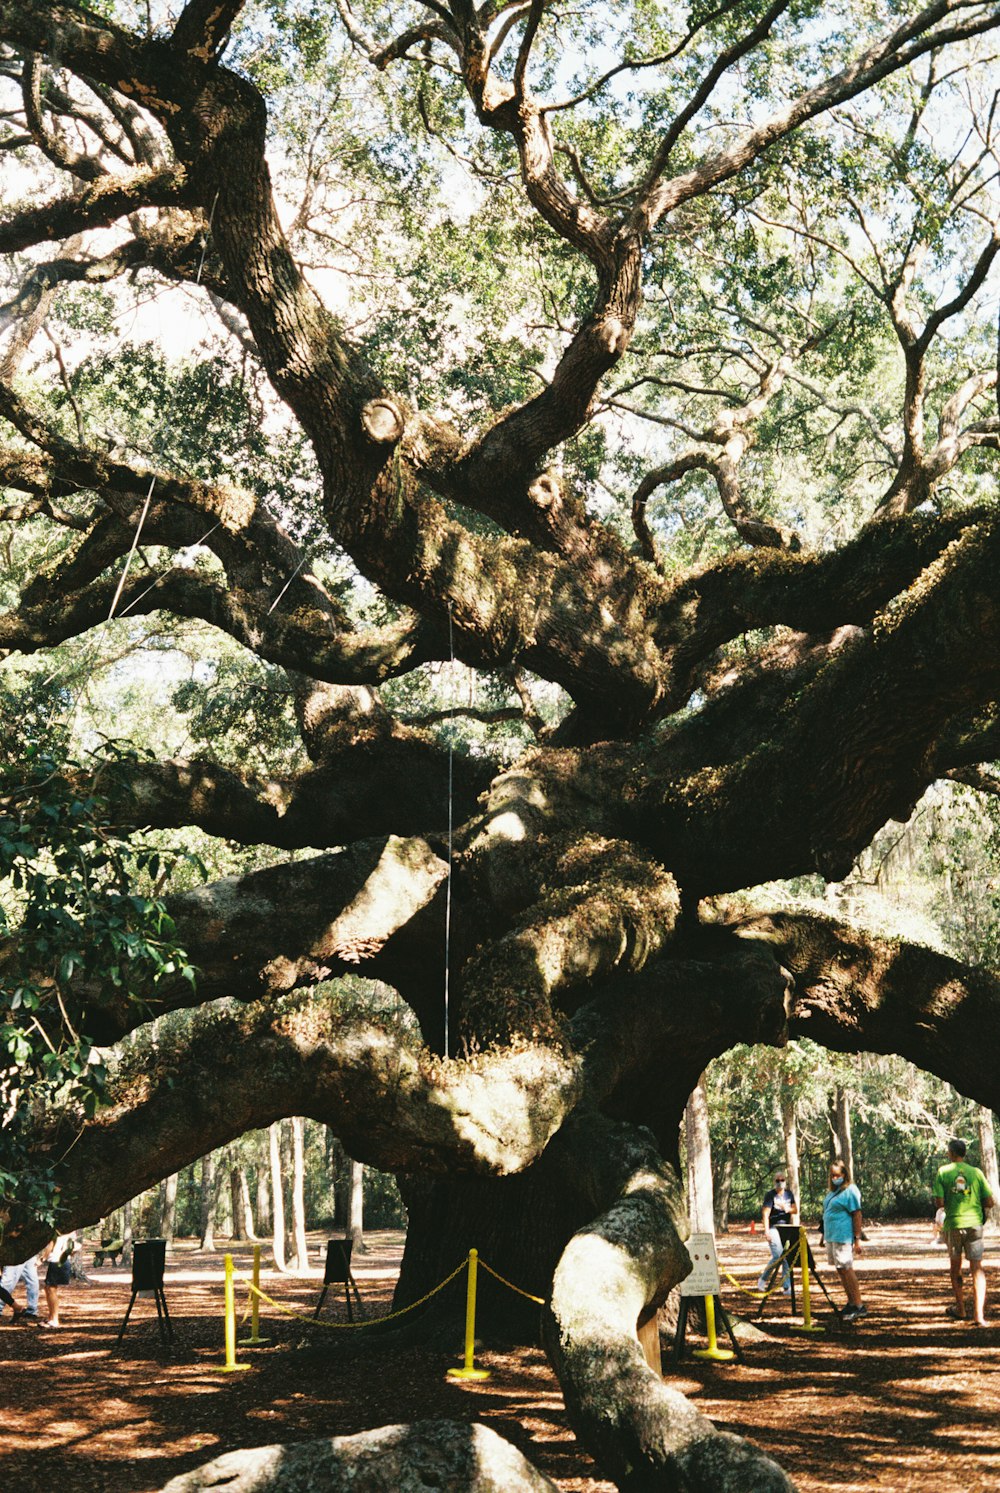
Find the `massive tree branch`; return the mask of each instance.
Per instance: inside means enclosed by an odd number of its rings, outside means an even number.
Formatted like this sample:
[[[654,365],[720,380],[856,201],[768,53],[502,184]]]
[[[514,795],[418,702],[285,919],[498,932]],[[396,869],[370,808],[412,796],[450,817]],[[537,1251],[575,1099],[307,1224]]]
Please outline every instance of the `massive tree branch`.
[[[180,166],[156,169],[144,167],[126,175],[107,176],[83,189],[79,194],[19,212],[0,225],[0,252],[15,252],[45,242],[58,241],[89,229],[106,227],[143,207],[195,206],[185,169]]]
[[[695,1065],[738,1041],[783,1040],[785,984],[771,953],[736,949],[709,963],[660,961],[632,979],[617,978],[576,1014],[561,1043],[501,1049],[461,1063],[433,1056],[398,1029],[343,1013],[335,990],[284,995],[266,1002],[215,1001],[196,1012],[176,1012],[136,1031],[113,1055],[109,1104],[91,1121],[75,1115],[32,1115],[38,1148],[55,1160],[73,1140],[59,1166],[67,1214],[78,1224],[100,1217],[164,1175],[242,1133],[288,1113],[289,1107],[330,1124],[357,1158],[386,1169],[500,1176],[531,1166],[575,1107],[607,1104],[613,1113],[630,1120],[651,1094],[656,1103],[644,1113],[668,1139],[690,1089]],[[11,1253],[36,1238],[30,1219],[18,1218],[3,1241]],[[581,1186],[590,1186],[595,1174],[580,1167]],[[686,1056],[679,1068],[667,1059],[682,1048]],[[587,1214],[604,1205],[597,1197],[587,1197]]]
[[[557,1266],[543,1323],[545,1344],[563,1389],[570,1418],[582,1442],[619,1487],[684,1488],[696,1493],[788,1493],[794,1486],[774,1461],[742,1439],[718,1432],[709,1420],[647,1366],[636,1335],[637,1323],[653,1315],[673,1285],[689,1273],[690,1264],[681,1241],[688,1235],[682,1191],[676,1175],[638,1130],[593,1116],[582,1116],[567,1124],[553,1143],[564,1157],[567,1174],[576,1177],[598,1217],[570,1240]]]
[[[763,945],[790,971],[794,991],[789,1012],[789,1034],[806,1036],[836,1051],[898,1053],[992,1109],[997,1101],[998,1082],[992,1044],[969,1041],[969,1033],[994,1031],[1000,1016],[1000,979],[995,973],[905,941],[877,937],[858,927],[807,913],[763,913],[736,920],[730,925],[739,939]]]
[[[35,1117],[34,1149],[58,1164],[65,1213],[79,1226],[94,1222],[168,1173],[246,1132],[293,1112],[330,1124],[356,1157],[381,1168],[502,1175],[523,1168],[539,1155],[580,1095],[580,1064],[555,1051],[536,1050],[494,1055],[476,1066],[445,1062],[412,1045],[389,1027],[360,1017],[342,1017],[333,991],[328,997],[296,998],[250,1006],[220,1000],[198,1012],[165,1017],[135,1035],[112,1062],[109,1103],[93,1121],[72,1115]],[[7,1219],[1,1247],[4,1260],[22,1257],[45,1239],[41,1227],[27,1218]]]

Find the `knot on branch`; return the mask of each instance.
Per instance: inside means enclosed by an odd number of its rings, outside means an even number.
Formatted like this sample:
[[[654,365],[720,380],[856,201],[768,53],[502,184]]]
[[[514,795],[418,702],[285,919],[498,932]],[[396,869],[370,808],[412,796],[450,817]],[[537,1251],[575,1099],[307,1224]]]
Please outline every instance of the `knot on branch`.
[[[556,504],[560,497],[560,485],[558,479],[551,472],[543,472],[531,484],[528,490],[528,497],[534,506],[541,509],[547,509]]]
[[[626,328],[620,319],[615,316],[606,316],[600,323],[598,327],[598,335],[602,345],[609,356],[618,357],[625,349],[627,342]]]
[[[363,407],[361,415],[362,425],[369,439],[378,444],[396,445],[402,437],[406,425],[405,413],[401,405],[390,397],[384,396],[371,400]]]

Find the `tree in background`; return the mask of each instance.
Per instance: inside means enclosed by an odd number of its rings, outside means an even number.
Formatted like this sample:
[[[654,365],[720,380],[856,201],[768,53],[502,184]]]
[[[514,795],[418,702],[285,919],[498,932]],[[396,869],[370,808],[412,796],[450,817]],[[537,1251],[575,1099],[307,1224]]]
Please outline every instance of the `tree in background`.
[[[742,0],[681,11],[639,3],[340,3],[327,21],[308,5],[192,0],[181,10],[6,0],[0,19],[6,275],[0,377],[5,574],[0,634],[11,702],[0,868],[14,879],[3,951],[5,1146],[30,1165],[21,1186],[5,1153],[5,1255],[40,1243],[56,1213],[82,1224],[247,1130],[271,1126],[275,1247],[285,1245],[276,1123],[303,1114],[333,1126],[350,1156],[398,1175],[410,1216],[399,1303],[434,1285],[472,1243],[546,1303],[545,1340],[576,1428],[610,1477],[697,1488],[790,1486],[774,1462],[711,1425],[645,1367],[635,1331],[687,1269],[676,1137],[685,1103],[709,1061],[735,1044],[805,1037],[839,1052],[901,1053],[992,1107],[1000,988],[975,951],[955,958],[782,899],[772,883],[807,877],[839,885],[888,820],[907,820],[929,786],[955,776],[989,794],[998,732],[995,262],[999,247],[992,61],[1000,15],[988,0],[833,6]],[[218,842],[206,885],[150,847],[122,881],[129,844],[145,828]],[[403,1009],[347,1012],[328,982],[358,968],[396,990]],[[145,342],[137,304],[171,287],[177,298]],[[25,769],[37,733],[54,766]],[[101,743],[130,720],[128,751]]]

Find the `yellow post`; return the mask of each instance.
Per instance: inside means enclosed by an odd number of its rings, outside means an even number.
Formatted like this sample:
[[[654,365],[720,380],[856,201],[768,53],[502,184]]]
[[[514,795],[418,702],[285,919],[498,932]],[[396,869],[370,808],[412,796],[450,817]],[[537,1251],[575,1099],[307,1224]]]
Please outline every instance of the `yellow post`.
[[[800,1226],[799,1235],[799,1259],[801,1278],[801,1286],[803,1305],[803,1323],[793,1329],[801,1332],[817,1334],[826,1331],[823,1326],[813,1323],[811,1315],[810,1283],[808,1242],[805,1228]]]
[[[704,1300],[708,1345],[706,1349],[692,1349],[694,1357],[719,1361],[728,1361],[735,1357],[733,1350],[718,1348],[715,1315],[715,1301],[713,1295],[705,1295]]]
[[[476,1289],[478,1261],[478,1251],[473,1247],[469,1252],[468,1267],[464,1362],[462,1367],[448,1369],[448,1375],[456,1378],[482,1380],[490,1377],[489,1371],[474,1367]]]
[[[240,1340],[241,1345],[257,1345],[271,1341],[259,1334],[259,1298],[261,1248],[260,1244],[255,1244],[253,1254],[253,1270],[252,1281],[254,1289],[252,1293],[251,1318],[251,1336]]]
[[[251,1365],[236,1363],[235,1358],[236,1330],[235,1313],[235,1299],[232,1256],[228,1253],[224,1256],[225,1268],[225,1365],[215,1365],[216,1371],[226,1373],[250,1369]]]

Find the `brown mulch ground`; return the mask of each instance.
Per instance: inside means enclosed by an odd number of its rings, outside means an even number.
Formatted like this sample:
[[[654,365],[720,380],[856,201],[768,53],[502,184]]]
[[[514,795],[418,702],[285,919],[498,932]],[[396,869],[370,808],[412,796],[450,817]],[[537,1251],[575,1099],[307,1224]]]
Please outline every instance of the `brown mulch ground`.
[[[4,1433],[0,1441],[0,1488],[11,1493],[150,1493],[173,1476],[233,1447],[352,1432],[427,1417],[482,1420],[517,1444],[568,1493],[611,1493],[569,1432],[557,1385],[539,1349],[483,1353],[476,1361],[493,1372],[483,1383],[463,1384],[446,1378],[455,1355],[419,1348],[347,1347],[342,1331],[314,1332],[304,1347],[299,1324],[264,1307],[269,1346],[239,1352],[254,1368],[227,1376],[216,1371],[222,1361],[221,1256],[203,1256],[182,1240],[168,1265],[166,1293],[178,1340],[171,1349],[159,1345],[153,1302],[139,1298],[121,1348],[110,1352],[129,1299],[129,1275],[123,1270],[90,1269],[91,1285],[76,1284],[62,1292],[64,1330],[0,1326],[0,1387]],[[1000,1302],[994,1297],[997,1326],[981,1330],[947,1320],[947,1262],[923,1223],[869,1227],[871,1240],[859,1272],[871,1316],[857,1328],[810,1337],[795,1333],[787,1298],[768,1303],[765,1340],[746,1345],[743,1366],[684,1361],[667,1369],[668,1377],[720,1425],[756,1440],[790,1470],[803,1493],[853,1493],[853,1489],[927,1493],[983,1493],[1000,1485],[1000,1447],[994,1426],[1000,1401]],[[372,1252],[356,1261],[355,1271],[368,1312],[387,1311],[402,1237],[389,1231],[371,1235]],[[761,1239],[740,1231],[719,1239],[721,1264],[749,1284],[762,1261]],[[264,1274],[263,1288],[281,1302],[310,1314],[319,1295],[319,1266],[307,1278]],[[992,1288],[1000,1244],[987,1244]],[[237,1270],[250,1267],[247,1246],[235,1246]],[[736,1308],[740,1296],[724,1281],[724,1299]],[[815,1318],[835,1326],[824,1301]],[[342,1299],[330,1311],[330,1320],[344,1320]],[[823,1273],[838,1301],[842,1298],[829,1269]]]

